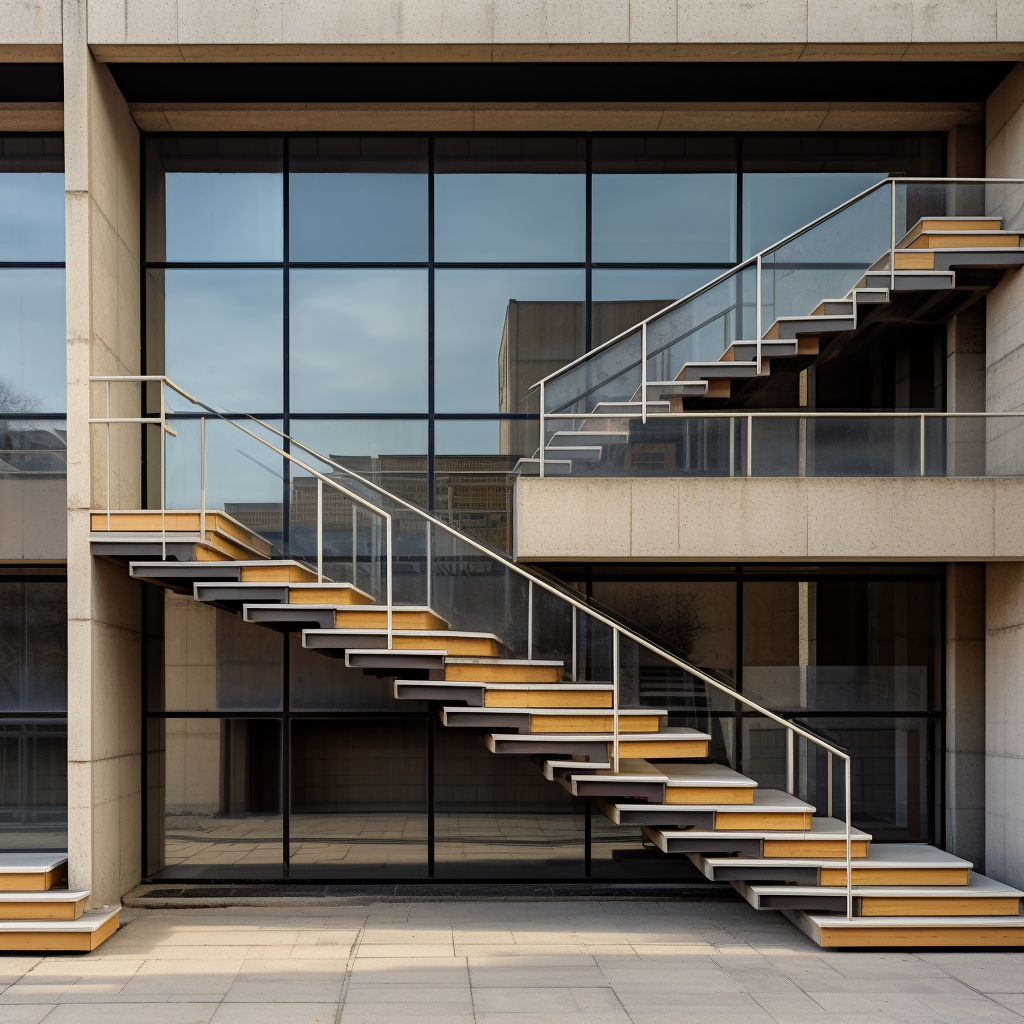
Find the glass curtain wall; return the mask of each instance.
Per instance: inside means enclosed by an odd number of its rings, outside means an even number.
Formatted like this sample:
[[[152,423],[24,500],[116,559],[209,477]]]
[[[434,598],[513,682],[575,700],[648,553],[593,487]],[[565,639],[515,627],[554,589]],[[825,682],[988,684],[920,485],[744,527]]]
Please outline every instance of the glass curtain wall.
[[[63,475],[66,471],[66,400],[65,255],[63,137],[59,135],[0,134],[0,477],[45,473]]]
[[[67,590],[65,569],[0,567],[0,850],[61,850],[67,848]]]
[[[561,574],[573,578],[599,602],[664,640],[670,647],[781,716],[801,723],[853,754],[853,822],[881,841],[942,842],[941,765],[943,700],[942,615],[944,601],[941,571],[925,568],[917,572],[862,568],[845,571],[750,567],[682,573],[663,568],[626,566],[614,571],[595,566],[588,578],[575,569]],[[718,703],[711,712],[712,756],[775,790],[786,788],[786,732],[755,713]],[[841,808],[843,796],[837,769],[830,797],[826,758],[801,740],[796,746],[797,789],[808,794],[820,814]],[[641,677],[655,704],[658,681]]]
[[[224,411],[255,413],[501,549],[511,546],[510,470],[537,447],[537,410],[528,390],[536,381],[889,174],[942,174],[944,145],[942,135],[682,135],[551,135],[148,135],[144,143],[145,365]],[[232,461],[234,441],[210,434],[211,479],[217,480],[232,513],[276,542],[282,551],[299,554],[310,508],[302,481],[290,481],[261,454]],[[168,496],[181,507],[197,501],[183,469]],[[175,451],[195,441],[185,425]]]
[[[394,700],[392,678],[380,679],[303,647],[298,637],[243,623],[238,615],[195,603],[189,596],[156,593],[151,599],[165,639],[162,658],[149,661],[146,875],[163,879],[452,880],[478,881],[595,879],[700,881],[688,859],[667,857],[643,841],[640,829],[615,826],[594,806],[546,780],[527,757],[490,754],[482,730],[444,728],[426,703]],[[942,842],[942,569],[717,567],[680,571],[674,567],[623,565],[559,570],[560,575],[670,648],[785,717],[807,726],[853,753],[853,823],[883,841]],[[758,715],[720,701],[710,702],[711,757],[774,789],[786,788],[785,734]],[[796,744],[795,782],[823,815],[830,809],[827,766],[804,742]],[[665,708],[664,670],[640,666],[641,703]],[[693,707],[690,695],[670,713],[670,724],[684,724]],[[838,770],[833,781],[832,812],[841,817],[843,794]]]

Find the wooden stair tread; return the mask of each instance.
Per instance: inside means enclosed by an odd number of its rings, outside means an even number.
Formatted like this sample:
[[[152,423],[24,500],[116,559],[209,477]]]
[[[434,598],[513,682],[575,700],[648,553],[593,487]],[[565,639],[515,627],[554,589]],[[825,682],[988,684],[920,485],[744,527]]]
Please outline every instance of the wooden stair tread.
[[[2,875],[9,874],[42,873],[53,871],[67,864],[68,857],[66,852],[43,852],[1,851],[0,856],[0,888],[2,888]]]
[[[972,872],[969,883],[964,886],[894,886],[857,884],[853,886],[854,896],[913,898],[979,899],[1002,896],[1024,898],[1024,892],[985,876]],[[784,885],[765,883],[745,883],[748,888],[757,895],[837,895],[847,893],[844,886],[818,886]]]
[[[54,888],[46,890],[0,891],[0,903],[50,903],[75,902],[89,896],[90,890],[76,890]],[[2,885],[2,878],[0,878],[0,885]]]
[[[112,908],[103,908],[86,911],[78,919],[60,920],[39,919],[21,920],[8,920],[0,919],[0,935],[7,933],[47,932],[62,933],[88,933],[97,931],[120,912],[120,905]]]
[[[923,844],[896,844],[872,843],[866,859],[858,860],[858,869],[910,869],[925,870],[952,869],[971,869],[972,863],[945,852]],[[795,866],[799,867],[808,866],[845,870],[846,859],[826,858],[781,858],[773,861],[773,867]],[[713,866],[719,863],[732,867],[764,867],[764,861],[752,859],[707,857],[706,861]]]
[[[749,804],[722,804],[690,805],[666,804],[661,805],[626,803],[613,805],[619,810],[663,811],[667,813],[713,812],[718,810],[728,814],[805,813],[813,814],[815,807],[790,794],[781,791],[760,788],[755,789],[753,802]]]

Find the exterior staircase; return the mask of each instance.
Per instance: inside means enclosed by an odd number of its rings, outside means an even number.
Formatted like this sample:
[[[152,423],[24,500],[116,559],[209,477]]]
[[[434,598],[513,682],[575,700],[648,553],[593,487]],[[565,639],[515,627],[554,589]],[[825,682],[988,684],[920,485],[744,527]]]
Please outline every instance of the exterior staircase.
[[[459,630],[431,606],[383,606],[353,584],[318,579],[317,571],[297,560],[213,558],[210,554],[187,561],[128,560],[131,577],[192,595],[195,600],[234,612],[255,626],[300,632],[303,646],[378,676],[394,677],[395,698],[428,702],[446,728],[477,730],[493,755],[526,754],[547,781],[591,802],[616,825],[641,829],[646,840],[668,857],[686,856],[709,880],[728,882],[757,910],[779,911],[820,946],[1024,946],[1024,916],[1019,915],[1022,892],[973,872],[971,863],[926,844],[873,843],[871,835],[826,814],[791,793],[765,788],[727,766],[708,760],[711,735],[696,728],[668,725],[669,710],[657,707],[619,707],[613,681],[574,680],[565,660],[515,657],[497,633]],[[124,540],[102,529],[106,517],[94,517],[93,550],[125,561]],[[160,540],[183,554],[204,544],[194,530],[189,538],[164,534]],[[79,942],[101,942],[116,910]],[[140,548],[150,551],[155,540],[131,529]],[[257,537],[241,537],[247,550],[257,547]],[[847,841],[852,875],[847,887]]]
[[[67,888],[67,854],[2,851],[0,855],[0,951],[54,951],[87,952],[95,948],[118,929],[120,907],[85,910],[90,894],[88,890],[71,890]]]
[[[688,411],[733,409],[735,401],[748,398],[765,385],[774,370],[801,370],[819,357],[834,359],[865,327],[882,321],[907,323],[923,318],[933,321],[950,320],[987,292],[1006,270],[1024,266],[1024,248],[1019,230],[1004,230],[1000,217],[924,217],[882,255],[843,297],[825,298],[808,315],[776,317],[762,337],[732,342],[717,360],[686,360],[671,380],[642,380],[626,401],[597,401],[589,408],[553,408],[554,431],[545,431],[544,475],[604,475],[623,464],[628,449],[652,441],[647,417]],[[526,476],[540,474],[540,450],[531,457],[519,459],[515,471]]]

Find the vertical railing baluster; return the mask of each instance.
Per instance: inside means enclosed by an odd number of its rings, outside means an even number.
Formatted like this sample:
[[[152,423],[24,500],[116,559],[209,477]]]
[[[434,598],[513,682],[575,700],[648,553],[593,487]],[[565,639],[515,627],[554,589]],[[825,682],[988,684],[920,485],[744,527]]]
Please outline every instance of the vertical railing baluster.
[[[827,751],[827,811],[829,819],[833,817],[833,755],[831,751]]]
[[[735,417],[729,416],[729,473],[730,477],[735,477]]]
[[[432,608],[432,527],[429,521],[425,525],[426,533],[426,603],[428,608]]]
[[[846,869],[847,891],[847,919],[851,920],[853,916],[852,871],[852,795],[851,772],[851,758],[844,755],[845,803],[846,837]]]
[[[897,205],[896,196],[896,182],[893,180],[890,187],[891,195],[891,227],[890,250],[890,291],[895,291],[895,260]]]
[[[107,531],[111,532],[111,471],[110,467],[111,457],[111,429],[110,388],[110,381],[106,381],[106,417],[108,421],[106,425],[106,495],[107,517]],[[143,426],[143,442],[145,442],[145,430]]]
[[[747,419],[746,459],[746,477],[752,477],[752,450],[753,428],[753,416],[748,414]]]
[[[619,690],[620,673],[619,668],[619,630],[613,627],[612,634],[612,671],[613,693],[613,755],[612,770],[617,773],[619,769],[619,755],[620,751],[619,734],[619,709],[620,705]]]
[[[919,420],[920,428],[920,476],[923,477],[926,475],[926,415],[922,413]]]
[[[577,683],[577,660],[578,656],[577,649],[577,610],[574,604],[572,607],[572,669],[571,680]]]
[[[786,729],[786,792],[793,795],[795,787],[795,733],[790,729]]]
[[[645,319],[641,326],[641,393],[642,423],[646,424],[647,414],[647,323]]]
[[[358,587],[358,560],[357,556],[358,540],[358,506],[353,505],[352,511],[351,544],[352,582],[354,587]]]
[[[200,514],[200,534],[204,544],[206,540],[206,479],[205,475],[206,461],[205,449],[206,445],[206,417],[200,417],[200,463],[200,487],[201,491]]]
[[[316,531],[317,553],[317,565],[318,583],[323,583],[323,482],[318,476],[317,481],[317,506]],[[353,505],[353,515],[355,511],[355,507]]]
[[[527,626],[527,660],[533,660],[533,583],[531,579],[528,583],[528,591],[527,614],[528,621]]]
[[[546,421],[545,396],[545,386],[543,380],[540,384],[539,403],[540,403],[539,436],[539,476],[543,478],[545,474],[545,453],[544,453],[546,442],[545,425]]]
[[[159,380],[160,398],[160,435],[161,439],[160,456],[160,494],[161,516],[161,557],[165,562],[167,556],[166,547],[167,543],[166,534],[166,413],[164,387],[164,380]]]

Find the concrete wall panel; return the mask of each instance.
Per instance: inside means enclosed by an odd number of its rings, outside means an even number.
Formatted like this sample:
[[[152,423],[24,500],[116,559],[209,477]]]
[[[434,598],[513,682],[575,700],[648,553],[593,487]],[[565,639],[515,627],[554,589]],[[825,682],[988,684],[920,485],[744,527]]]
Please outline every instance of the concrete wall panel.
[[[521,478],[515,487],[516,552],[524,560],[608,560],[632,558],[696,561],[807,559],[831,561],[986,560],[1024,558],[1024,479],[814,479],[808,478],[606,479]]]
[[[1018,6],[1006,0],[855,0],[842,4],[829,0],[613,0],[596,4],[567,0],[389,0],[326,4],[311,0],[127,0],[91,0],[88,39],[101,59],[143,59],[137,48],[157,47],[160,60],[251,60],[262,47],[265,60],[399,60],[418,59],[493,60],[672,60],[971,59],[978,55],[1016,59],[1024,55],[1024,28]],[[213,47],[214,56],[198,52]]]
[[[67,553],[66,510],[66,478],[62,475],[39,474],[16,476],[0,476],[0,546],[0,562],[11,560],[64,561]]]

